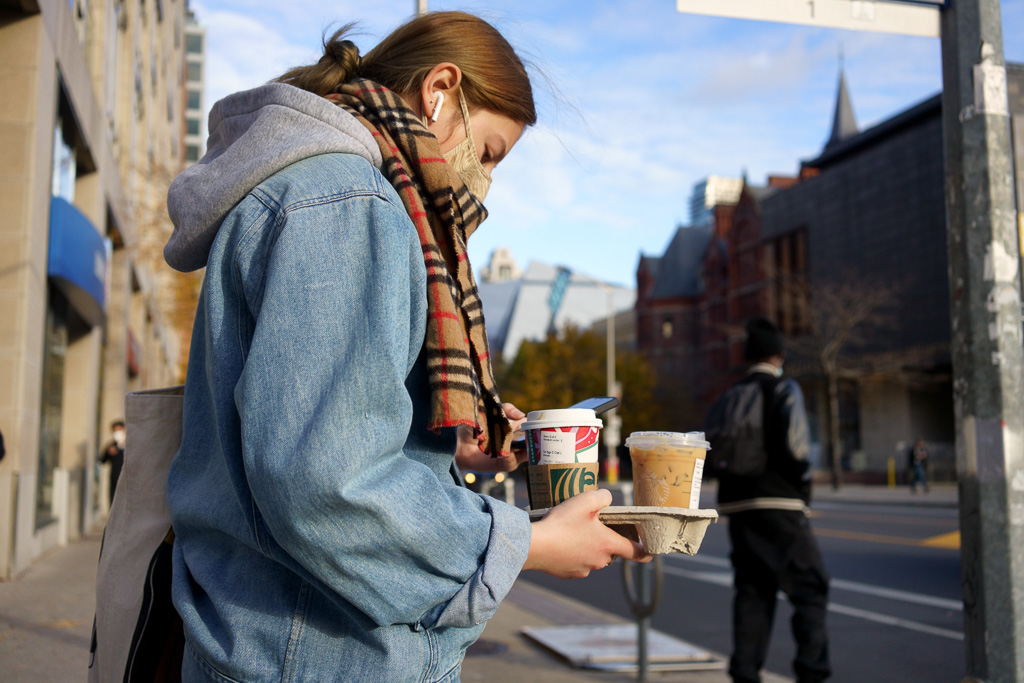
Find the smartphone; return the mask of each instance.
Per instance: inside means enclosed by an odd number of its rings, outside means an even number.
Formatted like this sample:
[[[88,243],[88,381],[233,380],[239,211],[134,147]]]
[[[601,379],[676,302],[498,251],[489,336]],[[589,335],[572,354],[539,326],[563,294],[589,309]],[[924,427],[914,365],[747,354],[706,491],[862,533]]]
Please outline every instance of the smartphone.
[[[592,397],[570,406],[570,409],[592,409],[599,415],[612,409],[616,408],[619,404],[619,400],[614,397]]]
[[[595,414],[599,415],[619,406],[619,400],[614,397],[591,397],[570,406],[570,409],[589,409],[594,410]],[[520,450],[526,448],[524,435],[512,441],[511,446],[513,449]]]

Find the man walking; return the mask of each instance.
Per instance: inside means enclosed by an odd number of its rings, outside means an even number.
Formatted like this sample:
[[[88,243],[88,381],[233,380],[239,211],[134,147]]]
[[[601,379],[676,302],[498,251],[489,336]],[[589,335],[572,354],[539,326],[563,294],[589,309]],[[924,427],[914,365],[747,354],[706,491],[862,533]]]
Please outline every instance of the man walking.
[[[745,355],[751,365],[747,376],[731,388],[710,411],[706,430],[713,449],[722,448],[720,457],[731,458],[743,465],[718,462],[718,511],[728,516],[734,574],[733,635],[734,647],[728,671],[735,683],[759,682],[769,643],[778,591],[785,593],[793,606],[792,629],[798,650],[793,664],[798,683],[817,683],[830,677],[826,617],[829,579],[807,517],[811,489],[808,422],[801,389],[794,380],[781,377],[784,354],[782,336],[771,320],[756,318],[748,322]],[[743,400],[728,401],[730,395],[748,397]],[[730,406],[727,410],[716,409],[720,404]]]

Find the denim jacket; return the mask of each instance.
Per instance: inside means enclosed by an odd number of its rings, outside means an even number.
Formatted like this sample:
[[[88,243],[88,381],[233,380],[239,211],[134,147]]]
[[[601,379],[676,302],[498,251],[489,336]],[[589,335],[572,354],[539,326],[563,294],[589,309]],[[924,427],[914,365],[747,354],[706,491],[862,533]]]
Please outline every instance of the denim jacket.
[[[457,681],[463,652],[478,636],[522,568],[529,548],[530,528],[526,512],[457,486],[449,473],[457,438],[450,429],[437,434],[427,431],[429,389],[422,352],[426,321],[426,269],[414,228],[393,188],[370,162],[357,154],[317,154],[292,164],[259,183],[227,214],[213,239],[193,333],[185,393],[183,442],[169,472],[168,499],[176,536],[174,552],[174,601],[187,633],[184,680],[239,681]]]

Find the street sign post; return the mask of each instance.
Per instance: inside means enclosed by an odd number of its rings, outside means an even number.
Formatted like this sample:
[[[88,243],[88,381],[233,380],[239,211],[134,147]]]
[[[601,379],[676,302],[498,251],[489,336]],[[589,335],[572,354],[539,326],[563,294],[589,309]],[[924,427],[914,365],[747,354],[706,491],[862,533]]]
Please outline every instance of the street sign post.
[[[939,7],[943,2],[877,2],[873,0],[677,0],[677,12],[688,13],[855,30],[863,30],[930,37],[939,37]]]
[[[943,95],[942,100],[945,147],[947,225],[952,333],[951,337],[961,538],[961,555],[967,675],[990,682],[1024,682],[1024,374],[1024,342],[1021,325],[1020,270],[1013,166],[1000,7],[999,0],[957,1],[942,12]]]
[[[961,555],[967,680],[997,683],[1024,682],[1024,332],[1022,326],[1020,251],[1016,212],[1006,74],[999,0],[951,0],[947,2],[861,2],[857,0],[676,0],[679,12],[941,37],[943,77],[942,102],[946,176],[947,240],[951,310],[951,347],[961,534]]]

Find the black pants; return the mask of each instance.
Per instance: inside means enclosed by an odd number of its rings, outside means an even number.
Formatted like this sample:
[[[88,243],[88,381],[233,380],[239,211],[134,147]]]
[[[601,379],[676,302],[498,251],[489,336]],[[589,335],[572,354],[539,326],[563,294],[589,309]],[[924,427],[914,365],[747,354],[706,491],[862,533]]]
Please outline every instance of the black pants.
[[[800,512],[784,510],[754,510],[730,515],[729,532],[732,545],[732,563],[735,571],[733,617],[734,652],[730,661],[729,673],[737,683],[758,682],[769,644],[778,591],[785,593],[794,609],[791,625],[797,648],[793,667],[799,683],[823,682],[830,674],[826,625],[827,598],[829,578],[806,516]]]

